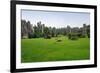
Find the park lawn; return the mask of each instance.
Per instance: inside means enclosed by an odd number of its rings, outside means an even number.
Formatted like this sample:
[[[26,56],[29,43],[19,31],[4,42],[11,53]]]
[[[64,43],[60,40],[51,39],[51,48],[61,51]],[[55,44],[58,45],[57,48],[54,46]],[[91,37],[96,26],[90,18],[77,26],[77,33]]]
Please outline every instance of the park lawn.
[[[68,38],[63,36],[61,37],[54,38],[48,39],[41,38],[25,39],[21,39],[21,62],[25,63],[30,62],[39,62],[54,61],[60,61],[75,60],[86,60],[90,58],[90,39],[88,38],[80,38],[77,40],[72,40],[66,39]],[[59,40],[63,40],[59,42],[56,41]]]

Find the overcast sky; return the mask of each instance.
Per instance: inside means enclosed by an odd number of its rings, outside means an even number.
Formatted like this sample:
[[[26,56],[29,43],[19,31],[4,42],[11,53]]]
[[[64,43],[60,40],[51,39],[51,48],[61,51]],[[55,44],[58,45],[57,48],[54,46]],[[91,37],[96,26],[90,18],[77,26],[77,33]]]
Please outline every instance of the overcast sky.
[[[88,13],[84,13],[80,12],[82,13],[78,12],[64,12],[58,11],[60,12],[56,11],[58,12],[50,11],[38,11],[34,10],[36,11],[32,10],[22,10],[21,13],[21,19],[25,19],[26,21],[30,21],[31,23],[32,25],[33,23],[33,26],[37,24],[37,22],[41,21],[43,25],[44,23],[46,27],[47,26],[50,27],[48,26],[59,28],[63,27],[67,27],[67,25],[70,25],[72,27],[82,27],[83,24],[85,24],[89,25],[90,23],[90,14]]]

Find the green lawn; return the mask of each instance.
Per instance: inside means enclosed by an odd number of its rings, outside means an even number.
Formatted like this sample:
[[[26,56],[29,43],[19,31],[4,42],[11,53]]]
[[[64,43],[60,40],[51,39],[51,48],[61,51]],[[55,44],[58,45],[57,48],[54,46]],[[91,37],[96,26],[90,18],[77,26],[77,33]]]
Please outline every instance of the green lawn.
[[[37,62],[52,61],[63,61],[67,60],[65,61],[70,60],[85,60],[90,58],[90,39],[88,38],[81,38],[77,40],[70,40],[66,38],[68,37],[59,37],[57,38],[46,39],[42,38],[28,39],[21,39],[21,62]],[[63,40],[61,42],[57,42],[57,39]]]

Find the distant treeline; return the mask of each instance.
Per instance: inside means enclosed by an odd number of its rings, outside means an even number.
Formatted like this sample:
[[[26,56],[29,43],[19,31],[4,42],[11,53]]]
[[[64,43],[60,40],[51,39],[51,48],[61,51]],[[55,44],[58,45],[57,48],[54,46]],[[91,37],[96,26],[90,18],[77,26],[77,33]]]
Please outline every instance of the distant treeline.
[[[21,20],[21,37],[24,38],[38,38],[42,37],[46,38],[57,37],[60,35],[68,36],[69,39],[77,39],[78,37],[82,38],[86,37],[90,37],[90,25],[83,24],[83,27],[82,27],[78,28],[80,27],[75,27],[71,28],[69,25],[63,28],[50,27],[46,26],[44,25],[46,24],[42,24],[41,21],[37,22],[37,24],[33,26],[30,22],[30,21],[25,22],[27,21],[25,20]]]

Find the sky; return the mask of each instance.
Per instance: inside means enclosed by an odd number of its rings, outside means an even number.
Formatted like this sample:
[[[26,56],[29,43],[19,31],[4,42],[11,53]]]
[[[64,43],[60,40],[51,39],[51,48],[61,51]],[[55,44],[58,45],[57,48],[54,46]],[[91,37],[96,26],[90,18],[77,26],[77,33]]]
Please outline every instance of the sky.
[[[85,24],[89,25],[90,23],[90,13],[76,12],[71,12],[65,11],[67,12],[63,11],[46,11],[32,10],[22,10],[21,13],[21,19],[23,19],[27,21],[30,21],[33,26],[37,24],[37,22],[41,21],[42,24],[45,24],[45,26],[52,27],[60,28],[64,27],[68,27],[66,26],[68,25],[72,27],[82,27],[84,23]]]

